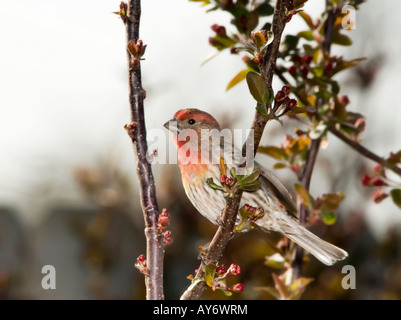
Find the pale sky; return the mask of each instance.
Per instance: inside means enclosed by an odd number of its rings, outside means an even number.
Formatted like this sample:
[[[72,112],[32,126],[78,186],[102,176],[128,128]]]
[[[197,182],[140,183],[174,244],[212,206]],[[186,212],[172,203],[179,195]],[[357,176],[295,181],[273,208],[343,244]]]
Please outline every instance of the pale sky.
[[[136,179],[132,146],[122,126],[130,121],[127,91],[125,29],[119,18],[110,12],[118,11],[120,1],[110,0],[18,0],[1,0],[0,8],[0,203],[17,207],[21,216],[27,221],[35,220],[49,202],[81,201],[72,177],[72,168],[77,165],[89,165],[112,152],[124,168]],[[253,118],[254,103],[244,83],[225,93],[226,84],[244,66],[238,57],[223,53],[202,67],[201,63],[214,51],[208,44],[208,37],[213,34],[209,27],[214,23],[229,25],[230,16],[224,13],[205,13],[206,9],[186,0],[147,0],[142,3],[141,37],[148,46],[142,68],[144,86],[147,92],[145,103],[147,128],[159,128],[181,107],[196,107],[211,112],[220,120],[230,113],[239,128],[248,128]],[[366,144],[384,155],[401,148],[400,135],[401,108],[391,108],[399,103],[398,88],[401,65],[398,36],[400,1],[382,1],[368,1],[357,14],[357,29],[351,32],[356,48],[339,48],[346,58],[357,58],[361,54],[369,57],[381,50],[386,54],[386,61],[377,82],[365,96],[355,95],[351,109],[368,115]],[[368,219],[373,226],[379,220],[383,230],[389,225],[401,222],[401,212],[390,202],[379,205],[368,204]],[[293,33],[306,28],[299,18],[294,18],[285,31]],[[319,12],[324,0],[310,0],[305,11]],[[366,38],[367,28],[371,36]]]

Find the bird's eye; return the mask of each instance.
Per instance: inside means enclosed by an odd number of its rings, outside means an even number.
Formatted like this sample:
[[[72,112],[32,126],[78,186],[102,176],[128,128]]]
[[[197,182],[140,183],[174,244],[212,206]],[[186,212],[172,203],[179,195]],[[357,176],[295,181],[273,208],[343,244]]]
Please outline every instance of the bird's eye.
[[[188,119],[188,123],[191,125],[192,125],[196,122],[195,121],[194,119],[190,119],[189,121]]]

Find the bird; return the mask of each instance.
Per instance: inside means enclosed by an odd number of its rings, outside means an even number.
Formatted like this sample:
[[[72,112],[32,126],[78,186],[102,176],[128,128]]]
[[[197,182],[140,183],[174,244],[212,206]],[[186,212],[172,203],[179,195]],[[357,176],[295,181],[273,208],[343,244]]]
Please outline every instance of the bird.
[[[226,203],[224,192],[212,187],[207,181],[211,178],[220,182],[221,174],[219,160],[222,156],[226,160],[229,156],[224,148],[228,142],[213,144],[209,136],[201,133],[214,130],[220,132],[220,126],[216,119],[208,113],[195,108],[186,108],[177,111],[172,119],[163,124],[165,128],[172,132],[173,139],[177,148],[177,158],[185,193],[193,205],[200,213],[214,224],[219,225],[221,221],[221,216]],[[281,233],[311,254],[324,264],[329,266],[347,257],[348,253],[342,249],[320,238],[298,223],[298,210],[289,192],[280,181],[271,171],[254,161],[254,166],[258,167],[260,171],[258,178],[261,187],[256,190],[243,192],[240,204],[240,208],[245,205],[264,209],[265,215],[254,222],[263,231],[269,232],[273,231]],[[242,154],[234,145],[231,151],[234,160]],[[228,172],[235,165],[235,161],[227,162]]]

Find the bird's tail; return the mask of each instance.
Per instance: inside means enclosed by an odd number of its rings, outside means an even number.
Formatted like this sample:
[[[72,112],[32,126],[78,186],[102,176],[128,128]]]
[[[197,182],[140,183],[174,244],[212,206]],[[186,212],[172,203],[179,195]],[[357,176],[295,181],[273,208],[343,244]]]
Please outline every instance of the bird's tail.
[[[336,262],[344,259],[348,256],[347,252],[323,240],[305,228],[299,225],[294,221],[298,225],[292,226],[287,230],[283,230],[285,235],[300,246],[313,255],[319,260],[323,263],[327,265],[332,265]]]

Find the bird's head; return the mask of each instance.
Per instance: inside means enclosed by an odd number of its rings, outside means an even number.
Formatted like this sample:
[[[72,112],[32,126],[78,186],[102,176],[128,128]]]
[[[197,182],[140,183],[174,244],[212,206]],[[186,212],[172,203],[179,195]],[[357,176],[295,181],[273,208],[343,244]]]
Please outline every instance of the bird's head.
[[[182,109],[176,112],[171,120],[167,121],[163,126],[175,134],[179,134],[182,130],[186,129],[190,129],[194,130],[198,133],[200,133],[202,129],[216,129],[220,130],[218,122],[209,113],[193,108],[189,108],[185,109]]]

